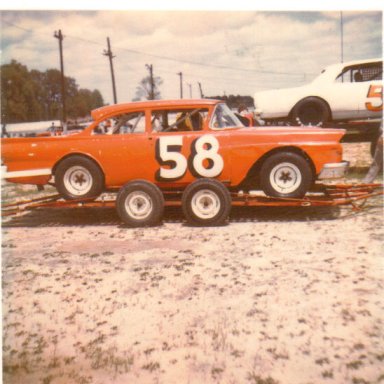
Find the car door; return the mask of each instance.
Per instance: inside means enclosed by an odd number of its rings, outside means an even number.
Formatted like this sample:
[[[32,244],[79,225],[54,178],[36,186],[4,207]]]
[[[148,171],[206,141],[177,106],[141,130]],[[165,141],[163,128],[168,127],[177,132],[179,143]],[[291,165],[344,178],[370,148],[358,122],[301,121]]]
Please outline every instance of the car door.
[[[357,73],[355,67],[347,67],[338,75],[334,82],[329,85],[326,89],[326,99],[330,106],[333,120],[352,120],[362,118],[361,106],[362,100],[365,100],[367,89],[367,85],[364,83],[355,81],[354,75]]]
[[[344,119],[349,120],[356,119],[381,118],[383,106],[382,99],[382,62],[372,62],[354,65],[344,68],[342,73],[338,76],[330,91],[331,104],[332,114],[334,119]]]
[[[217,178],[223,181],[230,181],[230,168],[229,163],[230,159],[228,147],[228,133],[218,131],[209,131],[207,127],[207,120],[208,112],[207,108],[194,108],[177,108],[152,112],[152,124],[154,128],[149,136],[153,146],[154,156],[157,162],[155,176],[156,181],[164,187],[174,185],[186,185],[197,178]],[[158,124],[154,124],[158,116],[162,116],[161,129],[157,128]],[[195,116],[200,116],[201,122],[195,124],[187,120],[193,120]]]
[[[136,111],[118,115],[101,122],[94,130],[94,138],[97,142],[97,151],[96,156],[104,171],[106,186],[110,188],[113,187],[119,187],[131,180],[140,178],[150,180],[151,175],[149,161],[151,148],[146,129],[146,122],[145,111]]]

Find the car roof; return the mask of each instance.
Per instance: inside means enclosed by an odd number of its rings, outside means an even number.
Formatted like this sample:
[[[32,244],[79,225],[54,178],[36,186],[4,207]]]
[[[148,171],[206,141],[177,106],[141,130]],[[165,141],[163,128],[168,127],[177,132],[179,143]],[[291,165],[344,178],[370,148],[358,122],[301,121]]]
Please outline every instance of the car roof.
[[[174,100],[150,100],[116,104],[105,106],[91,111],[91,115],[94,120],[98,120],[105,117],[128,110],[134,109],[161,108],[177,107],[180,108],[187,107],[208,106],[223,102],[222,100],[210,99],[176,99]]]
[[[326,68],[336,67],[338,68],[342,68],[351,66],[361,64],[373,63],[382,62],[382,58],[375,58],[373,59],[357,60],[345,62],[337,63],[327,66]]]
[[[329,79],[329,81],[333,81],[336,77],[336,76],[340,74],[343,69],[352,66],[362,64],[382,62],[382,58],[378,58],[376,59],[356,60],[352,61],[344,62],[337,63],[326,66],[318,76],[312,80],[312,83],[317,83],[325,81],[328,81],[325,79]]]

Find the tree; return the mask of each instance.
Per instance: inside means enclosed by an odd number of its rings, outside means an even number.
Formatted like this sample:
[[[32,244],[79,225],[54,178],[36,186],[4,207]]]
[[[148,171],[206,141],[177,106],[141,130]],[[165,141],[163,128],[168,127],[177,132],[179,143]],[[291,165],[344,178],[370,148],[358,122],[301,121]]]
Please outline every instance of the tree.
[[[97,90],[91,91],[88,89],[80,89],[75,96],[71,98],[71,102],[68,107],[70,116],[79,117],[84,117],[89,114],[90,111],[103,105],[103,99],[100,92]]]
[[[61,87],[61,71],[54,69],[49,69],[44,72],[33,70],[29,71],[27,67],[16,61],[12,60],[10,64],[1,65],[1,111],[2,123],[11,123],[27,121],[54,120],[60,119],[61,115],[62,102]],[[75,79],[71,77],[65,77],[65,85],[68,117],[74,119],[88,115],[91,110],[103,106],[104,102],[100,92],[97,90],[79,89]]]
[[[135,97],[132,101],[138,101],[144,99],[150,100],[151,98],[151,77],[147,76],[140,81],[139,86],[136,87],[136,93]],[[154,90],[153,88],[154,99],[159,99],[161,98],[161,94],[159,90],[159,87],[163,84],[163,80],[160,77],[157,76],[153,77],[153,82]]]
[[[1,66],[1,86],[2,90],[1,95],[1,113],[3,122],[11,122],[26,121],[28,116],[38,114],[38,106],[34,97],[34,93],[36,92],[36,84],[30,76],[27,67],[14,60],[9,64]]]

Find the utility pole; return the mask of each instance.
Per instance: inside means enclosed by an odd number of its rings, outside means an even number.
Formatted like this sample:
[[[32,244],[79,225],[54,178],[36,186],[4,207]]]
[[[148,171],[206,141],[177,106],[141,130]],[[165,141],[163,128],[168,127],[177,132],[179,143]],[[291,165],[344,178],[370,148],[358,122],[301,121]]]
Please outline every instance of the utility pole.
[[[204,97],[201,84],[199,81],[198,84],[200,92],[200,97],[203,98],[204,98]]]
[[[149,100],[154,100],[155,97],[154,92],[154,87],[153,70],[153,66],[151,63],[150,65],[146,64],[146,68],[149,70],[150,74],[150,89]]]
[[[108,50],[104,50],[103,55],[107,56],[109,58],[111,74],[112,82],[113,94],[114,104],[117,104],[116,88],[115,83],[114,71],[113,64],[113,58],[115,57],[112,52],[111,49],[110,44],[110,40],[108,36],[107,38],[107,42]]]
[[[189,87],[189,94],[191,100],[192,98],[192,84],[188,83],[187,84]]]
[[[63,36],[61,30],[54,32],[54,37],[58,39],[59,41],[60,60],[61,74],[61,85],[62,107],[62,117],[63,131],[64,135],[67,131],[66,118],[66,106],[65,85],[64,69],[63,54],[63,49],[62,42],[64,37]]]
[[[343,63],[343,13],[341,10],[340,15],[340,22],[341,38],[341,63]]]
[[[178,72],[180,73],[176,73],[179,75],[180,79],[180,98],[183,99],[183,91],[182,78],[182,74],[183,76],[182,72]]]

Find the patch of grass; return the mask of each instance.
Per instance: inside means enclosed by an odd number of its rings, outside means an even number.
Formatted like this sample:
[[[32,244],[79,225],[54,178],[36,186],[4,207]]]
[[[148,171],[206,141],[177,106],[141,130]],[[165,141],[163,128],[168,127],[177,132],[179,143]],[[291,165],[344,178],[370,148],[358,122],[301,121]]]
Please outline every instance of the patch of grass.
[[[346,364],[346,367],[349,369],[354,369],[356,370],[360,368],[364,363],[360,360],[356,360]]]
[[[212,376],[215,378],[219,375],[224,372],[224,368],[220,367],[212,367],[211,372]]]
[[[370,384],[370,382],[365,380],[366,379],[353,377],[352,380],[352,384]]]
[[[247,376],[247,380],[251,383],[254,384],[279,384],[279,382],[270,377],[264,378],[259,375],[258,375],[253,372],[249,372]]]
[[[234,356],[236,358],[241,358],[239,357],[243,356],[244,352],[239,350],[234,349],[234,350],[231,351],[231,356]]]
[[[147,370],[151,372],[155,371],[156,370],[160,369],[160,364],[157,362],[149,362],[149,363],[142,366],[142,369]]]
[[[100,336],[83,347],[81,347],[81,351],[85,354],[85,357],[90,360],[92,369],[101,369],[110,370],[117,374],[126,373],[130,371],[130,369],[134,362],[134,357],[128,352],[118,352],[117,347],[114,346],[106,349],[103,349],[100,344],[104,343],[105,339],[105,335],[100,335]]]
[[[321,358],[316,360],[315,359],[315,363],[321,366],[325,365],[323,364],[328,364],[330,363],[328,358]]]
[[[275,360],[282,359],[288,360],[289,358],[289,357],[288,353],[284,352],[279,352],[275,349],[277,348],[271,348],[267,349],[267,351],[272,354]]]
[[[333,371],[331,370],[327,370],[329,371],[323,371],[322,373],[322,377],[325,378],[333,378]]]
[[[384,353],[380,354],[378,354],[376,355],[376,359],[380,361],[384,361]]]
[[[45,377],[42,380],[42,384],[50,384],[54,378],[54,376],[53,375],[49,375]]]

